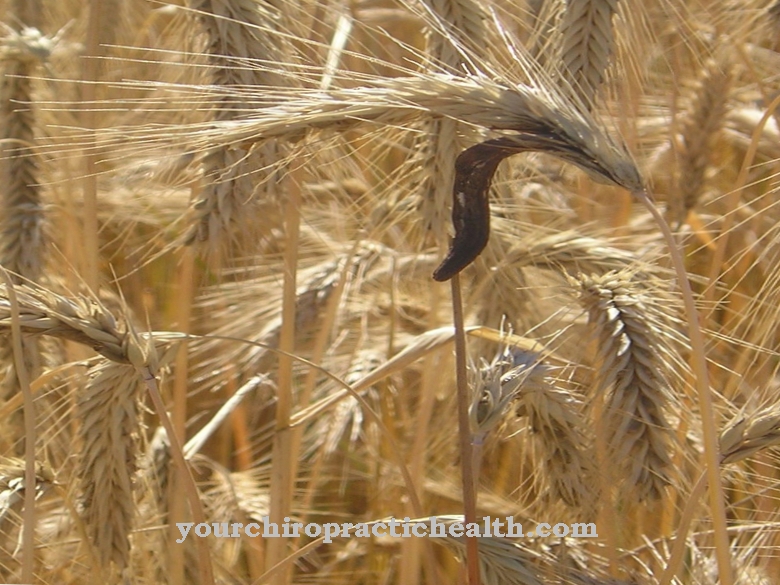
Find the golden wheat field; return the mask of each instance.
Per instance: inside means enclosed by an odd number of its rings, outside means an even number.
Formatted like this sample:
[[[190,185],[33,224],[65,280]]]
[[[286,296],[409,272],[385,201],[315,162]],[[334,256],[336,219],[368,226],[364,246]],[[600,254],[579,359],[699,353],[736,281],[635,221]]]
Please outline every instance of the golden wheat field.
[[[780,583],[780,214],[777,179],[780,165],[780,1],[755,0],[0,0],[0,576],[1,582],[52,584],[169,584],[768,585]],[[594,523],[598,536],[503,537],[431,532],[488,519],[511,519],[525,528]],[[241,527],[286,523],[355,525],[330,540],[313,529],[283,538],[258,537]],[[423,535],[401,539],[370,532],[392,520]]]

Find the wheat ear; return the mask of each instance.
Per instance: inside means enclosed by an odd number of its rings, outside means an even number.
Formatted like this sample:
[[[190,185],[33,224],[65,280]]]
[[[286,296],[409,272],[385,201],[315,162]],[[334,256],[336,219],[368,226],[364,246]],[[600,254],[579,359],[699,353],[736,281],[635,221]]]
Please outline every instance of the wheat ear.
[[[225,283],[204,295],[200,305],[206,310],[212,311],[213,320],[220,324],[210,333],[249,340],[273,347],[278,347],[281,332],[282,322],[280,313],[281,291],[274,289],[275,274],[267,277],[233,283]],[[331,297],[338,288],[344,266],[348,263],[347,272],[351,275],[368,268],[378,258],[378,248],[367,244],[354,254],[344,253],[335,259],[329,259],[307,269],[299,269],[299,279],[301,283],[296,292],[296,326],[297,344],[302,344],[320,321]],[[227,344],[222,340],[203,339],[193,342],[194,352],[204,373],[204,384],[213,389],[224,378],[224,366],[226,355],[240,374],[268,369],[272,364],[273,355],[264,347],[238,347],[233,343]],[[245,318],[238,325],[235,320],[235,311],[238,306],[245,308]],[[274,291],[272,295],[263,297],[264,302],[258,304],[257,297],[270,290]],[[256,323],[265,323],[258,331]]]
[[[518,414],[526,416],[542,461],[542,470],[535,477],[541,493],[547,492],[548,499],[561,501],[571,508],[588,509],[595,495],[591,482],[595,468],[586,455],[586,443],[583,431],[582,408],[580,402],[571,392],[556,387],[547,367],[536,366],[534,374],[524,383]]]
[[[80,296],[70,298],[59,295],[39,286],[28,284],[15,287],[20,315],[22,333],[30,335],[42,334],[73,341],[89,347],[111,360],[123,364],[131,364],[141,367],[146,359],[144,350],[131,330],[119,322],[102,304],[91,298]],[[6,286],[0,286],[0,328],[7,329],[11,324],[11,307]]]
[[[41,10],[40,2],[17,0],[13,6],[14,19],[23,25],[20,29],[6,27],[6,37],[0,50],[3,72],[0,86],[0,182],[3,186],[0,207],[0,264],[10,271],[14,282],[19,282],[19,277],[38,281],[42,273],[44,261],[44,209],[38,179],[38,162],[32,146],[35,140],[36,115],[32,105],[32,78],[40,59],[47,57],[53,44],[35,28],[39,25]],[[11,346],[0,347],[0,364],[9,364],[5,375],[0,380],[0,397],[8,397],[18,389],[16,370],[12,362]],[[35,378],[40,367],[40,353],[36,342],[24,340],[22,349],[25,365]]]
[[[679,225],[686,221],[689,212],[695,208],[705,189],[706,172],[709,168],[713,154],[713,143],[717,136],[726,116],[732,75],[729,67],[710,59],[706,64],[696,87],[694,97],[684,118],[681,130],[678,152],[679,173],[677,183],[677,193],[670,198],[670,216],[673,225]]]
[[[725,464],[738,462],[752,456],[760,450],[780,444],[780,411],[777,406],[773,406],[747,416],[743,416],[732,422],[722,433],[720,439],[720,446],[721,462]]]
[[[580,278],[580,300],[589,313],[589,323],[597,338],[596,383],[601,392],[606,392],[607,441],[612,463],[625,474],[626,485],[640,500],[660,498],[669,481],[670,449],[672,435],[665,413],[672,400],[670,378],[665,360],[671,351],[665,337],[669,330],[666,318],[650,295],[640,289],[633,280],[630,272],[624,271]]]
[[[104,130],[100,146],[115,145],[127,153],[129,140],[142,140],[146,151],[174,143],[194,151],[207,150],[213,147],[255,143],[282,137],[295,141],[321,130],[334,129],[341,132],[365,123],[402,127],[425,117],[446,117],[484,128],[542,133],[549,129],[567,134],[571,140],[585,145],[603,165],[615,166],[615,173],[638,178],[636,167],[621,147],[608,137],[588,115],[579,110],[557,90],[551,88],[551,81],[529,84],[504,83],[480,72],[465,76],[428,72],[410,75],[403,77],[360,77],[361,86],[337,87],[327,90],[282,87],[229,89],[216,86],[208,89],[213,99],[239,96],[251,105],[236,119],[169,127],[163,132],[156,126],[121,127]],[[182,86],[158,84],[161,92],[168,88],[180,99],[185,99],[188,92],[202,98],[198,91]],[[78,136],[69,136],[69,142],[73,148],[81,148]],[[135,88],[138,84],[126,83],[127,88]]]
[[[82,451],[77,472],[83,500],[83,519],[102,564],[107,568],[112,561],[121,570],[129,563],[130,544],[129,539],[134,514],[133,481],[136,459],[136,443],[140,429],[138,406],[140,380],[134,367],[105,360],[91,370],[88,384],[78,403],[78,416],[81,422]]]
[[[187,243],[202,242],[207,244],[209,252],[214,255],[245,231],[253,231],[249,204],[258,198],[265,199],[277,192],[279,178],[273,171],[280,157],[276,141],[270,141],[260,147],[232,148],[216,146],[207,150],[203,160],[204,186],[191,208],[189,232],[184,236]],[[272,38],[267,31],[279,17],[271,3],[246,0],[189,0],[189,5],[206,34],[212,84],[226,88],[264,86],[277,86],[285,80],[278,75],[238,64],[243,60],[281,63],[285,62],[278,38]],[[237,98],[231,93],[215,103],[214,120],[231,121],[240,116],[242,109],[250,106],[249,102]],[[258,194],[254,183],[259,183],[265,194]]]
[[[639,258],[635,253],[616,247],[614,243],[606,239],[584,236],[574,230],[565,230],[550,234],[539,234],[535,232],[515,243],[506,255],[505,262],[507,266],[517,267],[532,266],[565,272],[573,276],[579,273],[604,273],[637,265]]]
[[[454,160],[475,130],[453,119],[433,119],[426,122],[426,132],[420,139],[419,155],[407,162],[422,170],[423,176],[418,188],[421,198],[420,211],[425,227],[431,231],[438,242],[443,242],[446,235],[446,205],[455,176]],[[470,71],[470,66],[464,59],[461,47],[465,45],[477,47],[487,38],[484,23],[485,15],[479,4],[471,0],[424,0],[423,4],[439,26],[429,26],[426,31],[427,53],[437,63],[451,71]]]
[[[3,77],[0,81],[0,124],[2,131],[0,138],[0,180],[4,186],[2,190],[2,226],[0,230],[0,261],[6,269],[28,279],[38,281],[43,267],[43,207],[38,179],[38,164],[32,146],[35,141],[35,113],[32,107],[32,79],[41,50],[50,49],[48,41],[34,28],[25,28],[17,32],[9,27],[2,52]],[[34,23],[22,20],[27,25],[33,27]]]
[[[78,399],[78,410],[83,447],[78,473],[83,501],[83,519],[101,563],[107,569],[113,562],[120,571],[129,563],[129,534],[135,507],[132,495],[132,477],[135,461],[135,443],[139,429],[137,406],[139,377],[136,369],[149,365],[152,354],[147,343],[142,342],[131,328],[118,326],[113,316],[99,303],[80,298],[73,301],[37,287],[5,285],[0,292],[0,327],[12,326],[14,316],[19,318],[22,332],[44,333],[69,339],[91,346],[108,357],[92,370],[85,392]]]
[[[603,82],[614,44],[612,21],[618,5],[618,0],[568,0],[558,28],[560,38],[561,72],[573,93],[572,98],[577,99],[587,107],[592,107],[597,97],[597,93]]]

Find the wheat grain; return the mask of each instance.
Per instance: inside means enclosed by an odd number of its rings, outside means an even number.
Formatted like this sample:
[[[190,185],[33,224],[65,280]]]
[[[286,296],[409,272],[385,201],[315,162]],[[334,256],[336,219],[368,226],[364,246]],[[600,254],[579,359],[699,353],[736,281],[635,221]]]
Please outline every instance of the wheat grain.
[[[664,315],[654,301],[633,282],[631,272],[622,271],[580,278],[581,302],[588,312],[590,325],[598,342],[596,381],[599,392],[606,392],[607,439],[611,463],[626,474],[624,481],[640,500],[660,498],[668,482],[672,437],[665,413],[673,401],[667,362],[672,352],[664,337],[669,329]]]

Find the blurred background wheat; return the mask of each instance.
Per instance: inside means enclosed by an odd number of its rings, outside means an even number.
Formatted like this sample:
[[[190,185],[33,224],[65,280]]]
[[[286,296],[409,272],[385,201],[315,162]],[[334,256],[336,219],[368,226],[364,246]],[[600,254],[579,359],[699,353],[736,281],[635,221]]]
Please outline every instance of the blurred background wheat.
[[[189,538],[181,545],[175,522],[257,522],[262,517],[321,523],[464,515],[463,484],[475,492],[477,516],[512,517],[523,524],[597,522],[599,538],[478,539],[480,579],[483,584],[780,584],[778,454],[780,439],[780,240],[775,177],[780,169],[780,3],[767,0],[97,0],[3,0],[0,50],[0,581],[32,583],[355,583],[378,584],[466,583],[465,539],[335,539]],[[469,359],[468,435],[475,478],[462,482],[450,287],[432,279],[455,233],[471,252],[460,275]],[[705,349],[696,348],[667,245],[656,222],[631,192],[647,187],[672,230],[694,292]],[[488,242],[474,262],[472,236]],[[693,366],[704,354],[707,378]]]

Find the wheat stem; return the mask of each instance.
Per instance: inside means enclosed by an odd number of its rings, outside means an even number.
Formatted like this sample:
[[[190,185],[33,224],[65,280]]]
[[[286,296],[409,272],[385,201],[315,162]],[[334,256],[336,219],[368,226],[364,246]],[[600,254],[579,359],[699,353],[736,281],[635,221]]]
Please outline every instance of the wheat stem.
[[[278,359],[278,371],[276,417],[276,427],[273,444],[270,496],[270,521],[281,525],[290,513],[295,477],[291,474],[294,468],[292,460],[295,454],[293,449],[294,435],[289,425],[293,406],[293,361],[290,356],[295,348],[296,300],[296,287],[300,222],[302,172],[300,168],[287,179],[287,201],[285,214],[286,248],[284,259],[284,274],[282,308],[282,323],[279,340],[279,348],[281,352]],[[271,567],[282,561],[285,555],[285,539],[270,539],[266,553],[266,567]],[[291,574],[288,570],[279,582],[287,583],[291,580]]]
[[[468,386],[467,353],[464,324],[463,307],[459,277],[456,273],[452,278],[451,285],[453,309],[453,320],[455,331],[455,345],[459,438],[464,512],[466,525],[477,522],[476,508],[476,478],[474,478],[469,409],[471,401]],[[466,561],[469,585],[480,585],[479,558],[478,541],[475,536],[466,537]]]
[[[187,483],[186,470],[175,464],[176,468],[172,470],[168,487],[168,517],[169,521],[168,546],[169,553],[168,568],[173,582],[185,579],[186,547],[176,541],[180,536],[176,524],[186,520],[185,501],[178,496],[179,489]],[[189,365],[189,341],[185,338],[178,348],[175,360],[175,369],[172,392],[173,403],[172,408],[172,424],[177,439],[180,443],[186,440],[187,401]],[[184,249],[180,259],[178,274],[179,285],[177,289],[176,322],[180,331],[186,335],[190,333],[194,292],[194,271],[195,255],[193,249]]]
[[[81,179],[83,203],[82,215],[83,213],[81,259],[83,264],[80,276],[90,291],[99,291],[99,255],[100,249],[98,231],[97,208],[97,168],[98,154],[94,148],[85,148],[83,152],[83,175]],[[100,56],[105,52],[100,45],[102,30],[110,28],[112,22],[105,17],[103,0],[91,0],[89,4],[89,14],[86,43],[87,58],[83,61],[82,78],[85,82],[82,96],[85,105],[80,113],[80,121],[87,130],[87,144],[95,145],[96,113],[90,104],[95,101],[97,84],[93,83],[99,79]]]
[[[688,330],[691,346],[691,356],[698,394],[699,407],[701,411],[705,466],[709,485],[710,509],[712,517],[717,561],[721,585],[732,585],[733,580],[723,487],[720,476],[718,445],[714,410],[708,376],[705,344],[693,295],[682,255],[670,228],[646,192],[635,193],[648,210],[660,228],[668,247],[682,294],[687,318]]]
[[[36,514],[35,506],[36,490],[36,461],[35,452],[36,430],[35,422],[36,418],[34,402],[30,386],[29,374],[25,363],[20,322],[20,311],[13,283],[10,276],[6,270],[0,266],[0,270],[8,292],[8,298],[10,306],[13,356],[16,374],[24,401],[25,455],[25,464],[24,483],[25,489],[22,546],[22,581],[30,583],[34,582],[35,540]]]
[[[694,518],[694,514],[701,499],[703,497],[708,485],[707,478],[707,472],[701,474],[686,500],[686,504],[676,529],[676,535],[664,571],[659,580],[658,585],[669,585],[677,574],[683,561],[686,549],[687,536]]]
[[[160,421],[167,433],[170,444],[170,453],[179,471],[179,477],[183,479],[182,485],[190,505],[190,510],[195,524],[206,523],[206,518],[195,481],[185,459],[182,443],[178,438],[172,422],[168,415],[155,377],[147,365],[137,369],[145,383]],[[197,538],[196,542],[200,572],[201,583],[208,585],[215,585],[210,552],[207,539]]]

